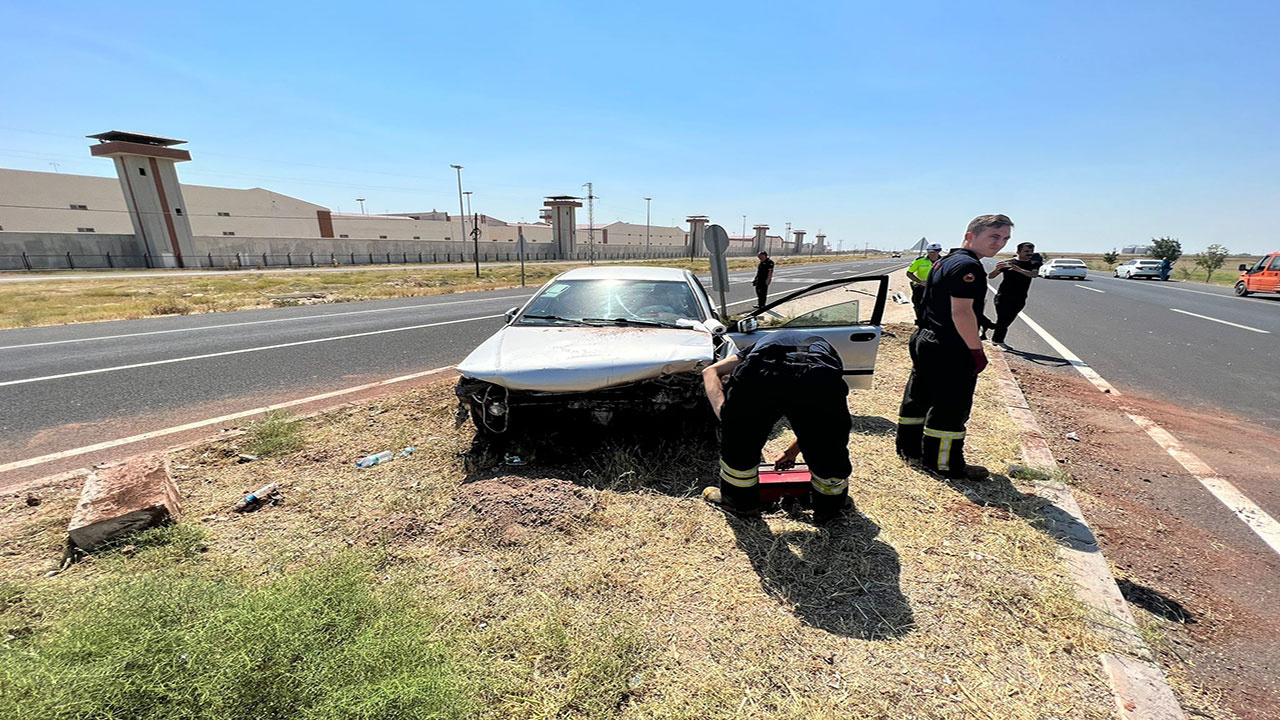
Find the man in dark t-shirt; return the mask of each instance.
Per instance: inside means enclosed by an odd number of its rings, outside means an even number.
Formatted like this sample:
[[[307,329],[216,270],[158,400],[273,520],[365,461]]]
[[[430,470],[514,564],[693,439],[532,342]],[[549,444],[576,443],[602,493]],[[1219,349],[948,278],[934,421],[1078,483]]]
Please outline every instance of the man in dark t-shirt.
[[[990,475],[985,468],[965,464],[963,451],[966,425],[970,413],[978,374],[986,367],[987,361],[978,333],[986,290],[986,274],[980,259],[996,255],[1009,240],[1013,223],[1006,215],[981,215],[969,223],[961,248],[953,250],[931,270],[925,289],[921,324],[909,340],[912,369],[900,407],[896,443],[898,454],[908,461],[920,462],[927,471],[951,479],[982,479]]]
[[[767,252],[760,252],[758,255],[759,263],[756,271],[756,275],[752,283],[755,288],[758,301],[756,307],[760,308],[764,307],[767,301],[768,288],[772,280],[775,263],[769,257]]]
[[[999,262],[988,275],[989,280],[1003,276],[994,301],[997,317],[992,326],[994,330],[991,340],[995,344],[1003,346],[1008,329],[1025,306],[1031,282],[1037,275],[1041,264],[1034,252],[1034,244],[1027,242],[1017,245],[1017,253],[1014,259]]]

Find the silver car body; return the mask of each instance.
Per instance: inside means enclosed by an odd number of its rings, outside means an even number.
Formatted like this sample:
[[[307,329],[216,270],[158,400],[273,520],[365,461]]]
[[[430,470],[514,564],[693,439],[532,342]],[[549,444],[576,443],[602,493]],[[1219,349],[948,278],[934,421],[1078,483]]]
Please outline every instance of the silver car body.
[[[1160,277],[1161,273],[1160,271],[1161,261],[1155,260],[1132,259],[1116,267],[1114,271],[1114,277],[1123,278],[1145,277],[1150,278]]]
[[[515,390],[555,393],[589,392],[673,374],[694,372],[729,353],[718,349],[716,338],[725,327],[714,318],[706,294],[692,274],[681,269],[605,266],[571,270],[546,283],[525,306],[513,313],[509,323],[471,352],[457,367],[460,375]],[[563,280],[609,280],[621,282],[672,281],[687,283],[698,305],[696,318],[688,318],[684,328],[549,326],[520,325],[520,318],[535,299]]]
[[[1042,265],[1039,271],[1039,276],[1046,278],[1066,278],[1087,279],[1087,267],[1084,262],[1078,259],[1054,259]]]

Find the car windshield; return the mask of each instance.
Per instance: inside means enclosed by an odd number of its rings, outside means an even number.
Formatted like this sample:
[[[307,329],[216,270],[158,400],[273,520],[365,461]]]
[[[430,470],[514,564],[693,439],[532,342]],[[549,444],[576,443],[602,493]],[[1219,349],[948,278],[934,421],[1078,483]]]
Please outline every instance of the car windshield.
[[[1064,260],[1059,262],[1056,264],[1063,266],[1083,266],[1086,264],[1079,260]]]
[[[679,320],[703,321],[703,317],[689,283],[679,281],[622,280],[559,280],[552,283],[533,300],[520,318],[519,323],[532,325],[597,323],[606,322],[634,323],[638,325],[674,325]]]

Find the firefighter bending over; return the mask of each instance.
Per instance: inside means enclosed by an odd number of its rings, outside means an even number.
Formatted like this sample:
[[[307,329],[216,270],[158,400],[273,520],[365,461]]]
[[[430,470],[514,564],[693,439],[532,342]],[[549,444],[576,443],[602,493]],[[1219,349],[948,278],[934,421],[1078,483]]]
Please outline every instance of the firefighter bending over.
[[[848,445],[851,422],[846,399],[848,392],[840,357],[826,340],[800,330],[783,330],[763,338],[741,356],[735,354],[703,370],[705,391],[721,424],[720,485],[704,490],[704,498],[734,513],[753,514],[760,510],[759,467],[762,450],[776,422],[785,415],[796,435],[796,441],[776,460],[780,469],[794,462],[797,452],[803,452],[811,473],[810,491],[815,521],[824,522],[836,518],[846,506],[851,468]],[[727,395],[720,375],[732,373]]]

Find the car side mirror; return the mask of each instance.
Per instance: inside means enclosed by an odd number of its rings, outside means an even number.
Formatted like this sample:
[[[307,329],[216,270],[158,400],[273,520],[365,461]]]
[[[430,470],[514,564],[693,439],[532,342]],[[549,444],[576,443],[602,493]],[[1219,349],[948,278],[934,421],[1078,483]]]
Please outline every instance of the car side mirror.
[[[1248,270],[1248,266],[1245,264],[1240,264],[1239,267],[1239,271],[1244,272]]]
[[[758,328],[758,320],[754,317],[748,317],[742,319],[737,322],[737,331],[741,333],[750,333],[756,331]]]
[[[505,322],[508,324],[512,323],[519,311],[520,307],[514,307],[505,312]]]

